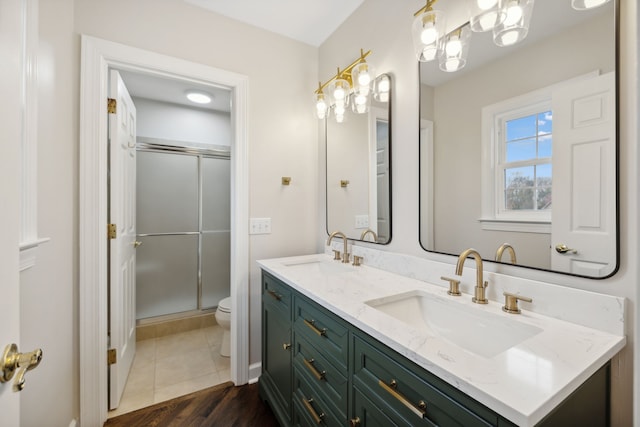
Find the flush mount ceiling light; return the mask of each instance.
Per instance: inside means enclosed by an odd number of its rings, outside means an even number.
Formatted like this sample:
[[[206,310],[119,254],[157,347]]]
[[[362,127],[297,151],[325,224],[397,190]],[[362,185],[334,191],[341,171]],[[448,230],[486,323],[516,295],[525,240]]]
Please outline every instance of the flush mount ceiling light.
[[[212,102],[212,95],[206,93],[201,91],[190,90],[186,92],[186,96],[188,100],[194,103],[201,104],[208,104]]]
[[[586,10],[595,8],[603,5],[609,2],[611,0],[572,0],[571,4],[574,9],[579,10]]]
[[[361,49],[360,56],[342,71],[339,67],[336,74],[324,84],[320,83],[313,96],[317,119],[324,119],[332,112],[336,121],[340,123],[346,119],[346,113],[350,107],[355,114],[363,114],[369,111],[372,96],[376,93],[375,85],[376,81],[374,69],[365,59],[372,51],[365,52]]]

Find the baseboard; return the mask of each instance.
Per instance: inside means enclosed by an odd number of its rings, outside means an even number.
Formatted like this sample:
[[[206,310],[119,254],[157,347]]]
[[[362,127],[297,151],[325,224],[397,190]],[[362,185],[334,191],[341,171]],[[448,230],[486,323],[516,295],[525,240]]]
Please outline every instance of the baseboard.
[[[258,382],[259,377],[261,374],[261,362],[256,363],[252,364],[249,367],[249,378],[248,383],[251,384]]]

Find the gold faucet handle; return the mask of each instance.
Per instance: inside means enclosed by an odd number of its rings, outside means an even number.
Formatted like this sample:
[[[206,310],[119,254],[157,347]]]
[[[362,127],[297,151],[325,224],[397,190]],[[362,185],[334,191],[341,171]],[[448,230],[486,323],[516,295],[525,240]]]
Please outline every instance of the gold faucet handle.
[[[441,276],[441,279],[449,282],[449,290],[446,292],[450,295],[455,296],[460,296],[461,294],[460,290],[459,289],[460,280],[443,276]]]
[[[338,250],[332,250],[334,254],[334,260],[341,260],[341,252]]]
[[[364,257],[360,256],[354,255],[353,257],[353,261],[352,265],[355,266],[361,266],[363,258]]]
[[[502,293],[505,297],[505,304],[502,308],[502,310],[508,313],[514,314],[518,314],[522,312],[521,311],[518,306],[518,300],[519,300],[531,303],[533,301],[531,298],[511,293],[507,292]]]

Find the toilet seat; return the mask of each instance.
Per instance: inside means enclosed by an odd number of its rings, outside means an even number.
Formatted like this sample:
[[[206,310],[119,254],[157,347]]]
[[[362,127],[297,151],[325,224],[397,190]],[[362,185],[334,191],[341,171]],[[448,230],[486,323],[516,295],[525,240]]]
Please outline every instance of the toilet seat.
[[[219,301],[217,310],[221,312],[228,313],[232,312],[231,311],[231,297],[227,297]]]

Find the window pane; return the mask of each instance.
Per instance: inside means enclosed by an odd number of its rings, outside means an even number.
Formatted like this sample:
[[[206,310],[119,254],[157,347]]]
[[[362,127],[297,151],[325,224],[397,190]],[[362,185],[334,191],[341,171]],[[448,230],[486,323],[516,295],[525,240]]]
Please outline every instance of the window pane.
[[[553,116],[551,111],[549,111],[538,114],[538,135],[548,134],[552,133],[552,120]]]
[[[538,148],[538,158],[552,157],[552,136],[551,134],[539,137]]]
[[[507,121],[506,124],[506,141],[512,141],[518,139],[534,137],[536,136],[536,131],[537,127],[536,124],[537,118],[537,114],[529,116]]]
[[[505,169],[505,209],[511,210],[534,209],[534,166],[527,167]]]
[[[520,140],[515,142],[508,142],[506,145],[506,162],[509,162],[525,160],[534,159],[536,158],[536,143],[535,139],[528,139],[524,140]]]

